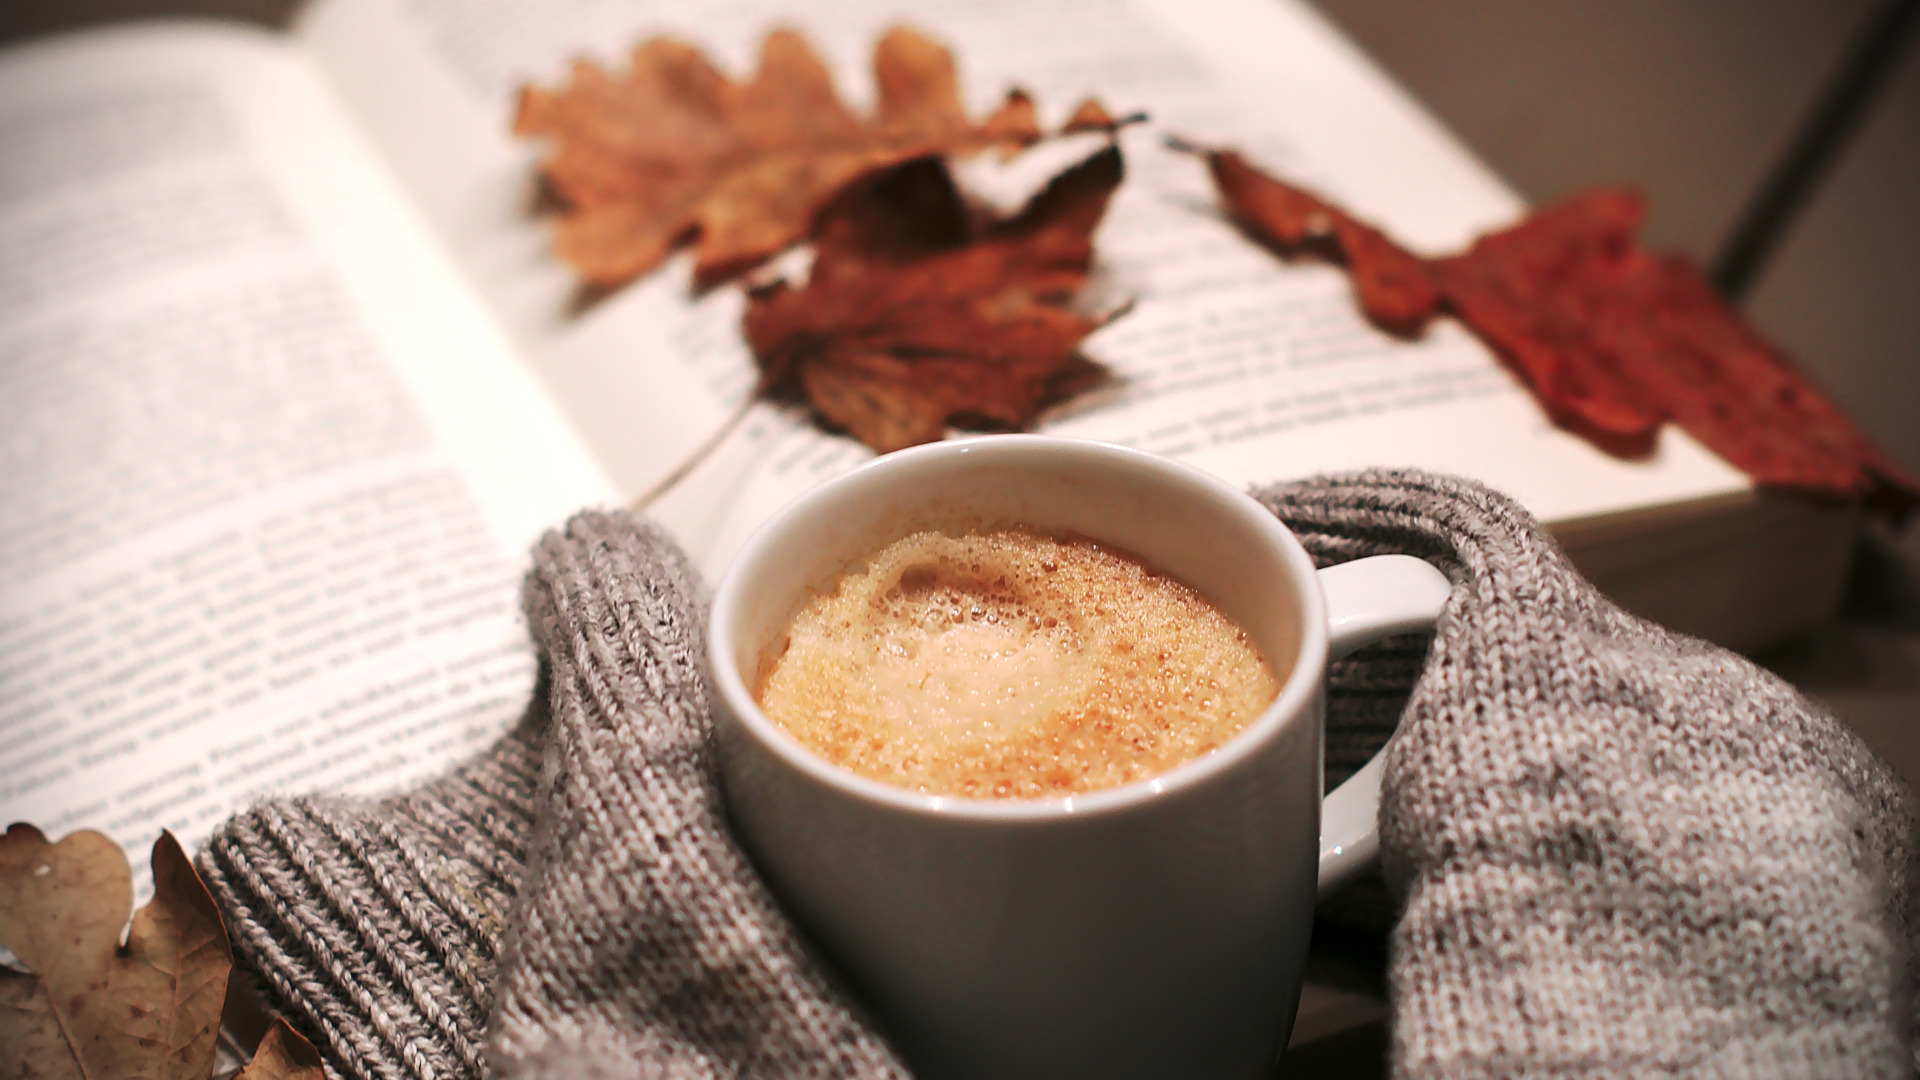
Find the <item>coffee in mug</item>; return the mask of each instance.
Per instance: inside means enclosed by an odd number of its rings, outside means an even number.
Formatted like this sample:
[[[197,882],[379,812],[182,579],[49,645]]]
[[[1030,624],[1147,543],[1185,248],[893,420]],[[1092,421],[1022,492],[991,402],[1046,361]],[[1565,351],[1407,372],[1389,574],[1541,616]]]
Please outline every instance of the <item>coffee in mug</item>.
[[[926,793],[995,798],[1045,798],[1113,787],[1158,774],[1218,748],[1260,714],[1277,695],[1279,680],[1246,633],[1200,593],[1117,546],[1081,536],[1013,528],[918,531],[890,542],[807,598],[764,667],[756,695],[764,712],[805,746],[842,768],[897,786]]]
[[[1244,493],[1190,466],[1119,446],[1040,436],[1004,435],[931,444],[885,456],[820,485],[774,515],[746,544],[714,594],[706,649],[716,694],[715,745],[730,824],[770,886],[879,1021],[917,1075],[932,1080],[1166,1080],[1253,1080],[1270,1076],[1296,1005],[1317,897],[1362,870],[1376,846],[1379,758],[1322,800],[1322,706],[1328,660],[1386,635],[1431,628],[1450,591],[1445,575],[1417,559],[1385,555],[1319,570],[1278,518]],[[1125,784],[1034,798],[969,798],[877,780],[809,746],[769,716],[760,694],[774,656],[793,652],[794,616],[815,597],[866,590],[869,607],[903,583],[931,601],[897,610],[932,620],[919,645],[965,626],[942,664],[1009,651],[971,632],[988,623],[933,602],[999,582],[957,537],[998,535],[1026,567],[1089,538],[1122,579],[1154,571],[1190,587],[1246,633],[1279,684],[1265,706],[1219,748]],[[1030,614],[1121,628],[1142,620],[1069,590],[1061,607]],[[1020,689],[1028,667],[1054,663],[1015,647],[1002,681]],[[887,685],[916,688],[945,668],[894,670]],[[909,581],[909,570],[945,554],[952,574]],[[1029,721],[955,707],[956,714],[1017,729]],[[838,708],[834,689],[815,696],[811,709]],[[862,585],[851,580],[884,564],[890,569]],[[906,536],[899,558],[878,554]]]

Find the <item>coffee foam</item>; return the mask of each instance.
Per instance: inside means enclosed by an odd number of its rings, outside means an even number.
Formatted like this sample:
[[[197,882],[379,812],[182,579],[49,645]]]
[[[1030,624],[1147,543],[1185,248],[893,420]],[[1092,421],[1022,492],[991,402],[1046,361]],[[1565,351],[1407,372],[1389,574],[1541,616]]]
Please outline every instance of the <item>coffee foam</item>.
[[[921,531],[889,544],[831,589],[811,596],[792,620],[784,647],[768,666],[757,697],[770,718],[829,761],[884,782],[927,792],[984,797],[1046,797],[1113,786],[1157,773],[1216,748],[1259,714],[1277,696],[1278,680],[1244,633],[1196,592],[1124,553],[1078,536],[1057,537],[1016,529],[957,535]]]

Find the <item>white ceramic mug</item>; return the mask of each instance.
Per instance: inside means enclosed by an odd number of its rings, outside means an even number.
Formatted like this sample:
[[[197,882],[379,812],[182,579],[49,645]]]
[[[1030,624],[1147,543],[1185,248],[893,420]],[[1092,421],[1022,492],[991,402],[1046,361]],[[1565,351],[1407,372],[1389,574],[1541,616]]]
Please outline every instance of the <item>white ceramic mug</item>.
[[[1399,555],[1362,560],[1317,572],[1293,534],[1249,496],[1192,467],[1131,449],[1086,441],[1007,435],[943,442],[887,455],[817,487],[781,511],[749,540],[716,591],[708,652],[720,703],[717,737],[725,796],[733,827],[774,890],[886,1028],[916,1073],[932,1080],[1100,1077],[1106,1080],[1266,1076],[1285,1042],[1299,994],[1315,899],[1362,870],[1377,848],[1378,759],[1322,802],[1323,686],[1327,661],[1381,637],[1432,627],[1450,587],[1429,564]],[[1273,705],[1219,750],[1142,781],[1069,797],[1029,800],[974,799],[916,793],[853,774],[810,752],[761,713],[750,685],[800,603],[887,542],[918,528],[1013,523],[1110,542],[1200,591],[1248,632],[1284,682]]]

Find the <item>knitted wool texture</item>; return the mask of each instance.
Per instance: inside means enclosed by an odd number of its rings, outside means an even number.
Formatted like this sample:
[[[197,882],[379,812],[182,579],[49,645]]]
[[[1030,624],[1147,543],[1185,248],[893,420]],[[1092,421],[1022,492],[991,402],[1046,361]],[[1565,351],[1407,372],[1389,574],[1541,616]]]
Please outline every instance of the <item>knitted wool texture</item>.
[[[1457,584],[1387,757],[1380,821],[1385,872],[1404,908],[1390,940],[1393,1074],[1405,1077],[1908,1077],[1915,1071],[1913,943],[1920,940],[1920,821],[1905,785],[1852,732],[1777,678],[1735,655],[1630,616],[1601,597],[1518,504],[1474,484],[1413,474],[1365,474],[1273,489],[1262,497],[1323,563],[1394,550],[1430,559]]]
[[[1420,642],[1394,641],[1341,663],[1329,674],[1329,773],[1350,772],[1403,720],[1389,749],[1381,823],[1386,872],[1404,906],[1391,938],[1393,1074],[1400,1077],[1588,1076],[1905,1077],[1913,1071],[1916,821],[1913,801],[1889,769],[1831,717],[1743,659],[1630,617],[1596,595],[1519,506],[1477,485],[1409,472],[1375,472],[1280,486],[1260,494],[1323,565],[1390,551],[1430,558],[1456,585],[1425,665]],[[273,1004],[315,1038],[336,1077],[794,1077],[904,1077],[903,1068],[814,963],[726,833],[711,768],[695,577],[668,540],[623,515],[583,514],[538,547],[525,601],[547,680],[527,718],[488,754],[423,789],[381,802],[312,798],[269,801],[224,825],[200,860],[243,960],[257,972]]]

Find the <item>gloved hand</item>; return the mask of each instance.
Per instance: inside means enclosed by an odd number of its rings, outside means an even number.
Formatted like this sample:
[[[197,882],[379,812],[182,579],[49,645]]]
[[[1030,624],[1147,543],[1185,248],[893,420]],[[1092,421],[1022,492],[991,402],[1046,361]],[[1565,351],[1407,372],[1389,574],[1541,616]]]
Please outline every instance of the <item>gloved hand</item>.
[[[1323,564],[1395,550],[1431,559],[1455,580],[1455,593],[1424,664],[1419,643],[1403,641],[1337,665],[1328,704],[1332,764],[1357,765],[1405,712],[1389,752],[1381,818],[1385,867],[1405,906],[1391,937],[1395,1076],[1909,1076],[1913,1061],[1916,823],[1912,798],[1890,770],[1834,719],[1740,657],[1638,621],[1600,598],[1517,504],[1474,484],[1415,473],[1383,472],[1308,481],[1261,494]],[[905,1077],[902,1065],[810,955],[726,833],[711,761],[697,579],[669,540],[623,514],[583,514],[538,547],[525,601],[546,679],[525,720],[485,756],[411,794],[376,802],[315,797],[269,801],[224,825],[200,860],[240,955],[342,1077],[530,1077]]]

